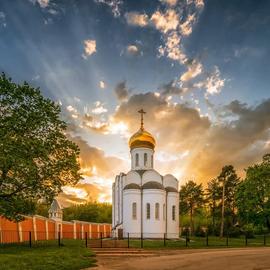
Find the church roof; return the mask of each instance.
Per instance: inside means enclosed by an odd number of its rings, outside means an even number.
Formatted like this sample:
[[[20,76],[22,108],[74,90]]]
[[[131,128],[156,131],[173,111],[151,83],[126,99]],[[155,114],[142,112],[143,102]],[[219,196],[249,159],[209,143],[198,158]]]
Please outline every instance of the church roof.
[[[150,181],[146,183],[141,187],[144,189],[160,189],[165,190],[164,186],[162,184],[155,181]]]
[[[143,109],[139,110],[141,111],[137,111],[141,114],[141,126],[139,130],[134,134],[131,137],[129,141],[129,146],[131,150],[135,148],[147,148],[154,149],[156,144],[155,140],[152,134],[148,132],[144,129],[143,116],[146,112],[143,111]]]
[[[139,173],[140,176],[142,177],[142,176],[146,170],[134,170],[138,173]]]
[[[50,207],[49,212],[53,212],[62,211],[62,208],[60,204],[57,199],[54,199]]]
[[[129,141],[129,146],[131,149],[138,148],[147,148],[154,149],[156,144],[154,137],[148,132],[142,128],[133,135],[132,136]]]
[[[131,183],[127,185],[124,187],[124,190],[131,189],[140,189],[140,186],[139,185],[134,183]]]
[[[173,187],[169,187],[171,186],[167,187],[164,189],[168,192],[174,192],[178,193],[177,189]]]

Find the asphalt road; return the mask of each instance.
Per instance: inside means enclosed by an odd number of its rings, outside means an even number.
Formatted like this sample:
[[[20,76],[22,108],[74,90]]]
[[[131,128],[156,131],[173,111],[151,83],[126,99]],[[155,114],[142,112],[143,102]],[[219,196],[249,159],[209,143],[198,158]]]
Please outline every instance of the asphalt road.
[[[264,247],[266,248],[253,248],[231,249],[219,249],[197,250],[182,250],[172,251],[168,250],[160,252],[157,257],[135,258],[126,257],[114,258],[102,258],[98,259],[98,267],[95,269],[102,270],[114,269],[123,270],[158,270],[156,269],[165,270],[181,269],[190,270],[264,270],[270,270],[270,248]]]

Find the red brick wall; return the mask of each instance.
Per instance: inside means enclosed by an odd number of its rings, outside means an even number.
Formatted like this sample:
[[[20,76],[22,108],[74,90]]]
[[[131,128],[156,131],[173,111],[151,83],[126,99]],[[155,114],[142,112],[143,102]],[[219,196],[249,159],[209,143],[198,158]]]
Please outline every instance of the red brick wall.
[[[29,232],[31,232],[32,240],[47,240],[47,234],[49,240],[56,239],[58,237],[56,233],[58,228],[56,227],[60,224],[62,233],[62,237],[66,239],[74,239],[74,224],[63,223],[57,223],[51,220],[35,217],[36,229],[35,233],[34,226],[33,217],[26,217],[24,221],[18,223],[10,221],[0,216],[0,243],[9,243],[22,241],[29,241]],[[85,223],[75,222],[76,230],[76,238],[80,239],[85,237],[85,233],[86,231],[89,238],[99,238],[101,234],[99,232],[103,232],[103,237],[109,237],[111,230],[111,225],[100,224],[98,231],[98,224]],[[46,234],[46,221],[48,224],[48,231]],[[19,226],[22,229],[19,232]],[[91,228],[89,231],[89,224]],[[83,235],[81,234],[83,230]],[[37,238],[35,239],[35,234]]]
[[[74,237],[73,231],[73,227],[74,225],[72,224],[68,224],[62,223],[62,237],[66,239],[73,239]]]

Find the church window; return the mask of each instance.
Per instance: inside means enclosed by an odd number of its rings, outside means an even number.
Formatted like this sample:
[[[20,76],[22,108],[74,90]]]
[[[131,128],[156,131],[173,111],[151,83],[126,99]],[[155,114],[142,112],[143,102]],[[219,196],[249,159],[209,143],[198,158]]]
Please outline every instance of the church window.
[[[137,219],[137,206],[136,202],[133,202],[132,205],[132,217],[133,219]]]
[[[163,204],[163,219],[164,221],[166,217],[166,213],[165,210],[166,212],[165,205],[165,204]]]
[[[175,220],[176,215],[175,217],[176,212],[175,214],[175,212],[176,208],[174,204],[172,207],[172,220]]]
[[[150,203],[147,203],[146,206],[146,218],[149,219],[150,219]]]
[[[135,166],[139,166],[139,155],[140,154],[136,153],[135,158]]]
[[[155,206],[155,219],[159,219],[159,203],[156,203]]]
[[[147,153],[144,153],[144,166],[148,165],[147,164]]]
[[[153,155],[151,155],[151,167],[153,167]]]

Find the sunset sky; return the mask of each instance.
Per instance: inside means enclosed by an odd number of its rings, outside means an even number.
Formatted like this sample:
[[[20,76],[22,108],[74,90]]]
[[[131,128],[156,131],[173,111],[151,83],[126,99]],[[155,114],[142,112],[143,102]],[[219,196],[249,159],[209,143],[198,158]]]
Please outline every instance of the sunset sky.
[[[244,176],[244,168],[260,160],[265,153],[270,152],[270,1],[263,0],[137,0],[0,0],[0,69],[19,83],[25,80],[35,87],[40,87],[43,94],[59,103],[62,108],[62,117],[69,123],[67,135],[81,148],[81,165],[84,178],[76,187],[65,187],[64,192],[60,197],[63,204],[90,200],[111,201],[111,185],[116,174],[129,171],[130,165],[128,139],[139,127],[139,116],[137,112],[141,107],[146,111],[145,128],[155,136],[157,143],[155,155],[155,167],[161,174],[172,173],[179,179],[181,184],[190,179],[204,183],[218,175],[222,167],[227,164],[233,164],[240,176]]]

